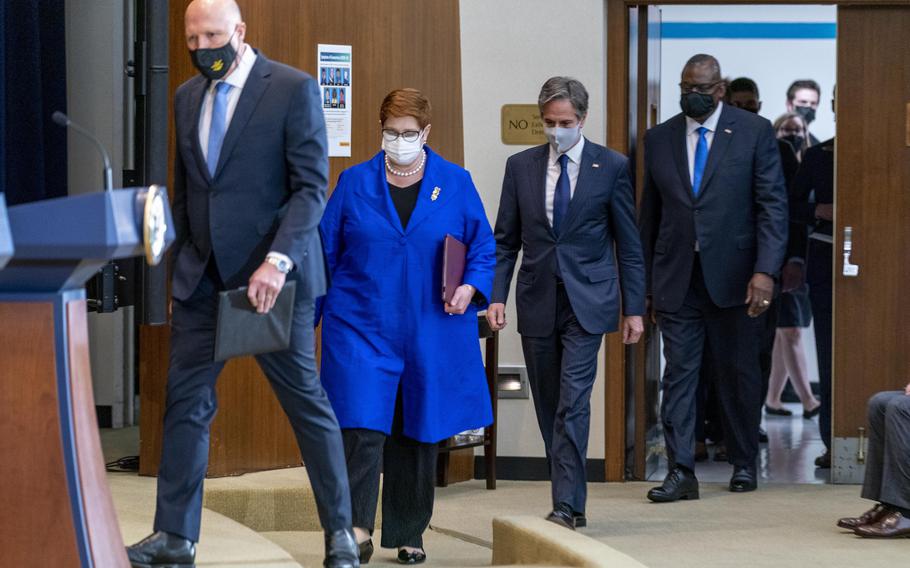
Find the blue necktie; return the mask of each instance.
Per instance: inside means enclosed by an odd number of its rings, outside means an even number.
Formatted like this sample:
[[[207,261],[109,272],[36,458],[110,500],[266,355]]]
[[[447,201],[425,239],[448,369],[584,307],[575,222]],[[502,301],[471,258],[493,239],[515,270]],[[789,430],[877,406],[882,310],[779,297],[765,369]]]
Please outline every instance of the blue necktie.
[[[700,127],[697,131],[699,135],[694,158],[692,187],[693,193],[697,198],[700,190],[700,186],[704,172],[709,152],[708,144],[706,134],[709,130],[705,127]]]
[[[211,118],[206,160],[210,175],[214,176],[221,151],[226,129],[228,94],[232,86],[224,82],[218,82],[216,86]]]
[[[553,207],[553,230],[558,235],[560,231],[562,221],[567,211],[570,200],[570,183],[567,169],[568,157],[565,153],[559,156],[559,161],[561,169],[555,188]]]

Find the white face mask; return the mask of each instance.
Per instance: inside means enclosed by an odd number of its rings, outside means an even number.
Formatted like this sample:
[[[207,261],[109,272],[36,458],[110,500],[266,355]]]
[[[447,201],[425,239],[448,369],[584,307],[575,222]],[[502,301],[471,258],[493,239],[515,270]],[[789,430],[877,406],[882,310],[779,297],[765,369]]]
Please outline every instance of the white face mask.
[[[412,164],[419,156],[424,144],[423,131],[421,131],[421,135],[414,142],[407,142],[400,136],[394,141],[389,141],[383,138],[381,147],[391,161],[400,166],[407,166]]]
[[[557,153],[564,153],[572,147],[579,141],[581,134],[581,125],[569,128],[561,127],[544,127],[544,133],[548,141]]]

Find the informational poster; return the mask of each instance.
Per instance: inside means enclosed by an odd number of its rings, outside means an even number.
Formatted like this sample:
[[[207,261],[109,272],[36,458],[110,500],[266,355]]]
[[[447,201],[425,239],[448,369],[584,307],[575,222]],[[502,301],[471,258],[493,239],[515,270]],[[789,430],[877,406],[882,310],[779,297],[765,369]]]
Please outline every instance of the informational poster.
[[[317,71],[321,92],[328,139],[328,156],[333,157],[351,157],[352,60],[352,45],[317,44]]]

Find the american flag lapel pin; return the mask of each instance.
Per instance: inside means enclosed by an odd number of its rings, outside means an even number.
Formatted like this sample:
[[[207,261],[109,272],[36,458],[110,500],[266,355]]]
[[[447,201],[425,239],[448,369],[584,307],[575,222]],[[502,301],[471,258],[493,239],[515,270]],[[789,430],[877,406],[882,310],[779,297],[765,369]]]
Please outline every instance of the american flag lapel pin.
[[[594,168],[599,168],[600,166],[600,164],[598,163],[593,163],[592,166]]]
[[[727,128],[725,128],[724,131],[726,134],[732,134],[732,130],[731,130]]]
[[[440,187],[436,186],[433,190],[431,196],[431,201],[434,201],[438,198],[441,191]]]

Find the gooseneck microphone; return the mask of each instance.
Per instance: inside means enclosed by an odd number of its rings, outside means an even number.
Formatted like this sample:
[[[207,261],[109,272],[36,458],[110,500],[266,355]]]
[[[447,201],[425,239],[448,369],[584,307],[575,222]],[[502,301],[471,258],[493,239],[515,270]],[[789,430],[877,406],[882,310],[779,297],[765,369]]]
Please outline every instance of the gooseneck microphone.
[[[113,187],[112,178],[112,170],[109,155],[101,143],[90,131],[75,123],[65,114],[59,111],[55,111],[52,115],[52,120],[57,124],[65,128],[70,128],[92,141],[98,149],[102,157],[104,165],[104,182],[106,191],[112,191]]]

